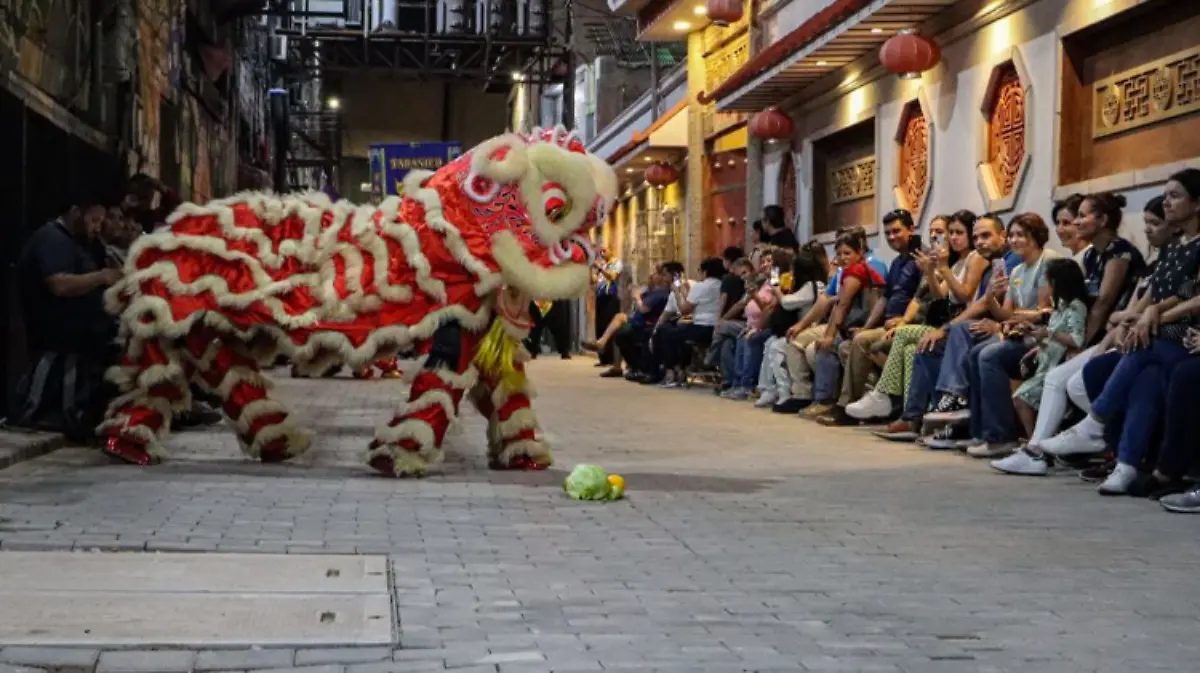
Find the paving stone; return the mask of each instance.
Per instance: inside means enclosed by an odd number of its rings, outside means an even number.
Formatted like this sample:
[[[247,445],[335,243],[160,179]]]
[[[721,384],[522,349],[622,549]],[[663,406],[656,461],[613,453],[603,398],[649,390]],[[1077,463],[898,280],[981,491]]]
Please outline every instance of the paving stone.
[[[241,670],[292,666],[295,662],[295,651],[288,649],[265,649],[227,650],[209,650],[199,652],[195,664],[195,671],[226,670]]]
[[[297,650],[295,662],[297,666],[332,663],[346,664],[377,661],[385,659],[391,659],[392,652],[390,648],[358,648],[348,647],[346,648],[307,649]]]
[[[51,669],[84,669],[90,671],[96,663],[100,654],[99,650],[87,649],[34,647],[14,646],[0,649],[0,662],[35,667]]]
[[[559,465],[537,474],[491,472],[485,467],[484,420],[469,409],[446,441],[446,460],[425,480],[397,482],[374,478],[359,462],[375,426],[391,417],[403,394],[392,382],[277,378],[273,393],[318,432],[313,448],[287,466],[247,464],[225,426],[174,434],[166,441],[170,459],[152,470],[134,470],[99,460],[94,451],[67,449],[0,471],[0,551],[11,548],[162,548],[267,553],[371,551],[390,554],[401,647],[372,661],[326,657],[315,647],[301,659],[229,661],[236,671],[309,666],[316,673],[450,670],[512,673],[575,668],[683,673],[755,671],[873,671],[891,673],[1193,670],[1200,657],[1200,586],[1194,580],[1194,520],[1164,515],[1152,502],[1102,498],[1070,476],[1027,481],[1004,477],[962,456],[877,441],[861,429],[827,428],[714,397],[705,391],[661,390],[596,378],[589,361],[538,358],[529,373],[543,393],[534,403]],[[617,503],[579,503],[562,495],[564,471],[579,462],[597,463],[626,476],[629,498]],[[44,663],[6,660],[7,665],[52,668]]]
[[[35,668],[22,666],[18,666],[0,663],[0,673],[45,673],[45,669]]]
[[[96,669],[96,673],[189,673],[192,669],[197,656],[194,651],[174,650],[129,650],[127,651],[109,651],[101,654]]]

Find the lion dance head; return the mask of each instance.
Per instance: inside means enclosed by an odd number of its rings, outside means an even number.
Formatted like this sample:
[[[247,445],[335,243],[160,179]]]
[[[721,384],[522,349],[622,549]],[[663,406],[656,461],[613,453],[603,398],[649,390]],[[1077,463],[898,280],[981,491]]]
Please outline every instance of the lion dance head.
[[[456,229],[471,253],[501,277],[505,285],[535,299],[561,299],[585,293],[594,254],[590,231],[604,222],[617,196],[617,180],[613,169],[601,159],[587,152],[575,134],[560,127],[548,130],[538,129],[527,135],[509,133],[484,142],[434,173],[413,171],[404,181],[406,207],[424,210],[405,218],[439,221]]]

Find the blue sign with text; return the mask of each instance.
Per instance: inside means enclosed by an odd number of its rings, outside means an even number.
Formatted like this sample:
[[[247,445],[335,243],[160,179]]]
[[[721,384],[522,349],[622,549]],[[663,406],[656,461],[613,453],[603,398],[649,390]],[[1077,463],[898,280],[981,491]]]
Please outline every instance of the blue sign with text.
[[[460,156],[463,152],[461,143],[453,142],[414,142],[410,143],[392,143],[371,145],[369,149],[369,167],[371,175],[371,194],[374,199],[382,199],[388,196],[398,196],[403,194],[403,181],[408,172],[415,169],[435,171]]]

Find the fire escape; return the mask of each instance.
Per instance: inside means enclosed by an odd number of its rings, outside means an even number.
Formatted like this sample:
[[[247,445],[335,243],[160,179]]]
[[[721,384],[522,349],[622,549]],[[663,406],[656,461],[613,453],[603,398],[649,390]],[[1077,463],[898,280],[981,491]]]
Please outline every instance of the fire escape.
[[[322,188],[336,183],[341,159],[341,121],[327,80],[347,72],[382,71],[397,79],[426,81],[471,81],[492,92],[508,92],[515,77],[534,83],[561,81],[568,73],[567,41],[555,36],[550,0],[270,0],[264,8],[262,0],[231,0],[258,6],[259,26],[267,38],[276,88],[272,90],[273,148],[276,157],[275,182],[291,189]]]

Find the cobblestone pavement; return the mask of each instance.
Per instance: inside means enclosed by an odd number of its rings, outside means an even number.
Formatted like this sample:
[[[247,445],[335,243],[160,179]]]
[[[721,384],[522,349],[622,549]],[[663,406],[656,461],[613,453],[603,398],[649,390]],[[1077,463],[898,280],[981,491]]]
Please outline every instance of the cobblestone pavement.
[[[483,420],[470,411],[449,441],[447,463],[424,481],[393,481],[373,477],[358,461],[374,425],[388,417],[404,387],[392,381],[280,381],[276,394],[294,405],[320,434],[313,450],[294,466],[244,464],[224,427],[172,436],[173,461],[150,470],[111,465],[95,455],[69,448],[0,471],[0,549],[80,549],[388,553],[392,559],[401,633],[396,649],[107,652],[18,648],[0,650],[0,673],[34,669],[120,671],[252,670],[300,667],[313,673],[455,670],[459,673],[533,673],[610,670],[638,672],[869,671],[884,673],[996,672],[1051,673],[1200,670],[1200,584],[1197,580],[1197,519],[1164,514],[1155,503],[1104,497],[1072,477],[1025,479],[998,475],[968,458],[877,441],[860,430],[824,428],[696,391],[665,391],[597,378],[589,360],[534,362],[540,416],[555,447],[559,468],[542,474],[491,473],[483,465]],[[559,490],[564,468],[580,461],[598,462],[627,476],[629,500],[607,504],[573,503]]]

